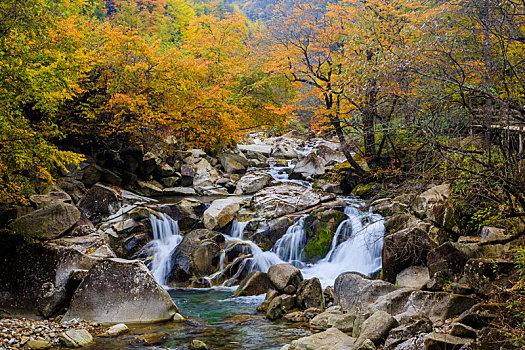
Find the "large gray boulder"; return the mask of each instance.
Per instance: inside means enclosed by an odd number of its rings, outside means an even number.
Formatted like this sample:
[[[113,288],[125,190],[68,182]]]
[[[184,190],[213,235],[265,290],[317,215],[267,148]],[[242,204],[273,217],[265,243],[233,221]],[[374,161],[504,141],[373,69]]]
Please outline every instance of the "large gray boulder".
[[[315,277],[311,279],[301,281],[297,289],[296,296],[296,301],[298,306],[302,309],[306,309],[314,307],[320,309],[324,309],[325,305],[324,300],[323,290],[319,279]]]
[[[447,200],[450,196],[450,186],[447,184],[443,184],[438,186],[435,186],[424,192],[415,198],[412,204],[412,209],[417,213],[421,215],[425,215],[428,210],[438,203],[442,203]]]
[[[238,145],[238,149],[242,151],[243,153],[254,152],[260,153],[266,157],[269,157],[271,153],[272,149],[271,145],[261,144],[253,144],[251,145]]]
[[[259,271],[252,271],[247,277],[243,279],[234,293],[232,297],[247,296],[258,295],[267,293],[273,287],[266,273]]]
[[[271,175],[258,171],[253,171],[255,172],[250,172],[244,175],[237,183],[236,188],[234,194],[252,194],[268,186],[272,181]]]
[[[177,221],[179,226],[181,230],[185,230],[193,228],[199,228],[195,226],[199,223],[199,222],[206,207],[204,203],[197,199],[193,198],[184,198],[184,199],[175,204],[172,204],[161,207],[158,209],[166,213],[172,218]]]
[[[201,158],[194,166],[195,173],[193,179],[193,186],[201,186],[199,187],[209,186],[213,185],[218,179],[219,175],[216,169],[212,167],[210,163],[205,158]]]
[[[279,291],[283,292],[287,286],[293,286],[296,291],[298,287],[303,278],[301,271],[296,267],[291,264],[287,263],[280,264],[271,265],[268,271],[268,276],[270,280],[273,284]]]
[[[115,214],[122,206],[122,194],[111,188],[100,184],[96,184],[81,198],[77,205],[80,211],[84,213],[92,222],[96,222]]]
[[[324,166],[322,162],[316,154],[312,152],[307,156],[299,161],[295,166],[293,170],[289,175],[289,178],[292,179],[304,180],[310,178],[314,179],[326,173]]]
[[[265,188],[259,191],[253,196],[252,203],[253,208],[262,216],[268,218],[273,218],[297,212],[314,206],[322,202],[335,198],[334,194],[329,194],[321,191],[308,188],[304,186],[293,183],[286,183],[275,186]]]
[[[240,210],[243,199],[238,197],[230,197],[232,198],[218,199],[213,201],[209,208],[205,210],[203,216],[204,226],[210,230],[223,228],[233,220],[235,216]]]
[[[378,311],[364,321],[359,332],[359,337],[356,342],[355,346],[358,348],[361,344],[365,343],[366,340],[369,339],[376,345],[380,345],[385,341],[388,334],[390,330],[398,325],[397,320],[385,311]]]
[[[218,156],[218,159],[222,165],[225,171],[229,174],[240,174],[244,173],[249,166],[249,161],[242,153],[238,154],[230,153],[223,153]]]
[[[59,237],[78,224],[81,219],[81,213],[76,207],[70,204],[60,202],[58,203],[52,204],[32,212],[15,220],[10,226],[13,230],[20,234],[38,238],[53,239]]]
[[[74,271],[89,270],[98,260],[81,253],[75,249],[46,243],[28,243],[20,236],[4,231],[0,231],[0,289],[0,309],[12,315],[34,318],[45,317],[51,317],[63,311],[68,304],[71,296],[79,281],[72,277]]]
[[[281,348],[281,350],[346,350],[353,349],[355,338],[352,338],[336,328],[331,328],[323,332],[318,333],[292,341],[292,343]]]
[[[346,157],[343,153],[336,149],[335,150],[325,145],[321,145],[317,148],[316,153],[317,155],[321,161],[323,165],[332,164],[338,164],[343,162],[346,161]]]
[[[299,156],[299,155],[290,145],[283,143],[279,143],[273,147],[271,152],[271,156],[275,158],[292,159],[300,157]]]
[[[422,289],[427,283],[430,280],[428,267],[422,266],[412,266],[405,269],[399,273],[396,277],[396,285],[403,287],[418,289]]]
[[[473,339],[459,337],[448,334],[436,333],[432,333],[427,335],[424,340],[425,350],[459,349],[458,350],[464,346],[464,345],[472,343]]]
[[[354,323],[356,316],[352,314],[347,313],[343,313],[341,307],[337,306],[332,306],[325,311],[317,315],[312,319],[311,319],[309,324],[311,328],[318,330],[325,330],[334,327],[342,331],[351,333],[353,330]]]
[[[147,268],[142,262],[119,259],[108,259],[98,263],[91,269],[73,295],[70,305],[63,319],[64,321],[78,319],[103,323],[118,323],[122,322],[137,323],[155,322],[169,320],[178,311],[170,296],[155,280]]]
[[[82,347],[85,346],[93,341],[93,337],[91,335],[87,330],[83,329],[69,329],[59,335],[59,339],[62,344],[67,347],[72,348]]]

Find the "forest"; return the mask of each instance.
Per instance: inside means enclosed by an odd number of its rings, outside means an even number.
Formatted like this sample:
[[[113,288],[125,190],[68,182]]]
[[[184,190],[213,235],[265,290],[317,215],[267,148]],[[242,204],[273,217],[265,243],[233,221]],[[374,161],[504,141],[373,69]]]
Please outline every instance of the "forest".
[[[458,218],[453,224],[443,223],[446,240],[457,241],[460,236],[476,236],[484,226],[503,228],[508,235],[499,243],[512,245],[508,256],[519,267],[519,281],[502,296],[511,311],[504,324],[514,343],[523,345],[525,262],[525,61],[525,2],[518,0],[209,0],[2,0],[0,4],[0,214],[31,204],[29,197],[40,193],[87,160],[104,161],[108,154],[137,149],[144,153],[160,151],[166,158],[182,150],[201,149],[212,156],[236,147],[251,132],[262,132],[270,138],[290,132],[336,140],[346,161],[334,169],[330,179],[345,182],[348,192],[373,188],[378,192],[390,193],[421,189],[419,184],[451,184],[451,209]],[[133,174],[119,173],[126,182]]]

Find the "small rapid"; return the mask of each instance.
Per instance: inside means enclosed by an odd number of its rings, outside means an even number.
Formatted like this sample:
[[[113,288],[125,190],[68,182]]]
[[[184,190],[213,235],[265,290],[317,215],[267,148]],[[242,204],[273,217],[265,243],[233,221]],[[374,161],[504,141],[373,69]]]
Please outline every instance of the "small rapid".
[[[165,285],[168,276],[171,270],[171,257],[173,252],[183,239],[179,229],[178,222],[174,220],[165,213],[160,212],[155,214],[150,214],[150,220],[152,227],[154,239],[152,242],[153,254],[153,259],[150,268],[152,274],[161,285]]]

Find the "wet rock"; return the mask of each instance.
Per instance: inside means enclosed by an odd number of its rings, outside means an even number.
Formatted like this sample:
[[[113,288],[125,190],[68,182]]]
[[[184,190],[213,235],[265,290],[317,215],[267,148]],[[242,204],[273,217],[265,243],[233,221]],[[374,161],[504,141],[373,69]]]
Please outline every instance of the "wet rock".
[[[433,248],[433,244],[426,232],[418,228],[411,228],[386,236],[384,239],[382,258],[382,278],[387,281],[391,282],[395,282],[396,275],[408,267],[416,265],[426,265],[428,252]]]
[[[289,322],[291,322],[295,323],[299,322],[301,323],[306,322],[306,319],[304,315],[304,312],[300,311],[296,311],[294,312],[288,313],[283,316],[283,319]]]
[[[296,296],[297,304],[301,309],[307,309],[313,307],[321,309],[324,309],[324,299],[322,287],[320,282],[318,278],[311,278],[313,279],[304,280],[300,282],[298,287]]]
[[[338,164],[343,162],[347,160],[343,153],[336,149],[335,150],[325,145],[321,145],[317,148],[316,153],[319,158],[324,166],[325,166],[329,163],[333,163]]]
[[[358,349],[361,344],[362,344],[368,339],[372,341],[376,345],[382,344],[386,338],[390,330],[398,325],[398,323],[391,315],[384,311],[377,311],[368,318],[361,326],[359,338],[357,340],[355,345]]]
[[[93,337],[91,335],[87,330],[83,329],[70,329],[63,333],[59,337],[61,342],[64,346],[74,348],[78,347],[82,347],[88,344],[93,341]]]
[[[298,153],[289,145],[284,143],[279,143],[273,147],[271,152],[271,156],[275,158],[292,159],[297,158],[299,157]]]
[[[207,349],[207,345],[203,342],[199,340],[195,339],[191,341],[190,348],[190,349],[197,350],[203,350]]]
[[[198,224],[206,207],[204,203],[199,200],[192,198],[186,198],[175,204],[164,206],[161,208],[163,212],[165,212],[173,219],[178,221],[178,224],[181,230],[185,230],[193,228],[199,228]]]
[[[20,234],[38,238],[53,239],[62,235],[79,223],[81,219],[81,213],[76,207],[70,204],[59,202],[60,203],[51,204],[43,208],[32,212],[15,220],[10,226],[13,230]]]
[[[163,186],[158,182],[156,180],[148,181],[142,181],[138,180],[137,184],[142,194],[148,196],[160,196],[164,194],[163,190]]]
[[[104,323],[130,322],[134,323],[147,322],[154,322],[168,320],[177,312],[177,308],[169,295],[156,281],[142,262],[119,259],[107,259],[96,264],[89,272],[73,295],[69,308],[62,320],[70,320],[75,318]]]
[[[312,189],[293,183],[285,183],[276,186],[268,187],[257,192],[252,199],[252,206],[262,217],[269,218],[273,218],[303,210],[314,206],[320,203],[334,198],[333,194],[325,193],[321,191]]]
[[[335,209],[322,207],[311,212],[304,221],[304,226],[306,234],[306,238],[307,242],[303,254],[304,259],[309,262],[314,262],[326,256],[331,246],[331,242],[338,227],[347,217],[343,212]]]
[[[185,187],[171,187],[167,188],[163,188],[163,195],[172,196],[191,196],[196,194],[196,192],[193,188]]]
[[[128,332],[129,332],[129,329],[125,324],[121,323],[112,326],[109,328],[102,334],[99,336],[106,337],[114,337],[119,336]]]
[[[240,205],[242,204],[243,200],[242,198],[234,197],[235,198],[218,199],[212,202],[209,208],[204,212],[203,216],[204,226],[210,230],[223,228],[232,221],[240,209]]]
[[[249,166],[248,160],[242,153],[238,154],[230,153],[223,153],[218,156],[218,159],[227,173],[231,174],[235,173],[240,174],[244,173]]]
[[[427,335],[424,340],[425,350],[432,350],[453,349],[451,350],[457,349],[459,350],[463,345],[469,344],[473,342],[473,340],[468,338],[462,338],[447,334],[436,333],[432,333]]]
[[[97,184],[87,191],[87,192],[78,203],[77,206],[81,212],[85,214],[87,218],[93,222],[97,222],[114,214],[122,207],[122,194],[111,188],[98,184]]]
[[[278,239],[282,237],[297,218],[293,216],[282,216],[268,222],[262,219],[251,220],[245,228],[244,237],[254,242],[264,251],[270,250],[274,246]]]
[[[325,169],[323,163],[316,154],[312,152],[307,156],[299,161],[295,166],[291,173],[289,174],[289,178],[292,179],[304,180],[308,178],[312,178],[313,179],[317,178],[325,173]]]
[[[285,314],[287,313],[287,310],[284,305],[283,300],[283,296],[277,296],[270,301],[268,305],[266,313],[266,317],[270,320],[275,320],[280,318]]]
[[[290,345],[285,346],[281,350],[287,349],[288,350],[317,350],[321,349],[326,350],[332,350],[353,349],[355,339],[335,328],[330,328],[328,330],[292,341]]]
[[[164,333],[148,333],[150,334],[146,334],[135,337],[133,341],[133,344],[137,345],[141,345],[150,346],[159,345],[165,342],[168,338],[168,334]]]
[[[235,292],[234,291],[233,297],[243,296],[258,295],[266,293],[273,287],[266,273],[259,271],[252,271],[246,278],[242,280]]]
[[[242,177],[237,183],[236,188],[234,194],[252,194],[266,187],[271,183],[272,179],[271,175],[262,172],[254,171],[253,172],[249,172]]]
[[[342,331],[351,333],[353,330],[354,322],[356,317],[352,314],[345,314],[342,312],[340,307],[331,307],[324,312],[320,313],[310,320],[309,324],[311,328],[318,330],[325,330],[334,327]]]
[[[427,267],[421,266],[412,266],[405,269],[399,273],[396,277],[396,285],[403,287],[418,289],[422,289],[426,285],[430,278],[429,275],[429,271]]]
[[[303,279],[303,277],[300,270],[294,266],[288,263],[284,263],[280,264],[271,265],[268,271],[268,276],[273,285],[280,291],[284,291],[285,288],[290,285],[297,288]]]
[[[24,344],[24,348],[29,349],[35,350],[38,349],[47,349],[51,348],[53,344],[47,341],[43,340],[29,340]]]

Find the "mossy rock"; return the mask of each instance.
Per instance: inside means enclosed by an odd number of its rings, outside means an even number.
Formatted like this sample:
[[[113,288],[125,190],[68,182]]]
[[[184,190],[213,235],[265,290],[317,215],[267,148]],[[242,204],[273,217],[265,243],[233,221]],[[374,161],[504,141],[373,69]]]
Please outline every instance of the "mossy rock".
[[[355,187],[352,191],[352,195],[353,194],[357,196],[365,198],[370,196],[373,192],[376,183],[369,183],[367,184],[360,184]]]
[[[340,223],[347,218],[343,212],[333,209],[321,208],[311,213],[305,220],[305,226],[307,238],[307,242],[302,257],[308,261],[315,261],[324,257],[329,251],[335,233]]]

